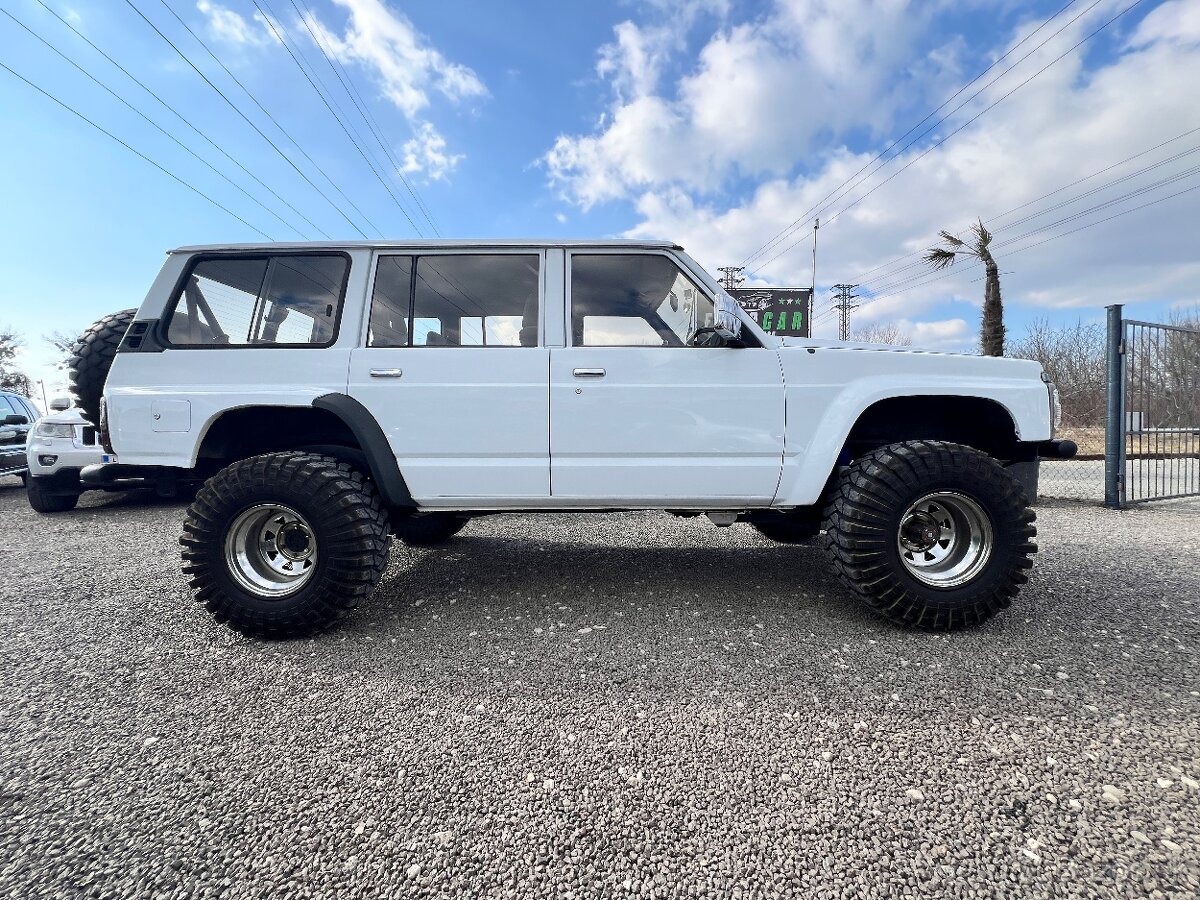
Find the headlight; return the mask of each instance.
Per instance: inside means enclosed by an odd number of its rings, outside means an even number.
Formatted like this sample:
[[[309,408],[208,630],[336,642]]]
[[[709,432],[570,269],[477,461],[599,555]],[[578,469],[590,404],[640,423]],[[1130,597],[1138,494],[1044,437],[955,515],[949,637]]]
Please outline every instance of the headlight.
[[[1048,373],[1043,372],[1041,377],[1047,386],[1051,428],[1051,436],[1053,437],[1061,425],[1062,419],[1062,408],[1060,400],[1060,395],[1056,385]]]
[[[36,427],[35,434],[42,437],[63,438],[72,439],[74,435],[74,426],[69,424],[46,422],[40,422]]]

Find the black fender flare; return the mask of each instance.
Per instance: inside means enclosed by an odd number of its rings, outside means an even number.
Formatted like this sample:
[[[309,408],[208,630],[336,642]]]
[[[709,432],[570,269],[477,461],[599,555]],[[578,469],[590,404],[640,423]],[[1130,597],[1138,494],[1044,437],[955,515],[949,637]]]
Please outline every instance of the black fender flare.
[[[328,393],[312,400],[312,406],[334,414],[349,428],[361,447],[372,478],[386,503],[392,507],[417,507],[413,499],[389,443],[380,425],[368,409],[355,399],[343,393]]]

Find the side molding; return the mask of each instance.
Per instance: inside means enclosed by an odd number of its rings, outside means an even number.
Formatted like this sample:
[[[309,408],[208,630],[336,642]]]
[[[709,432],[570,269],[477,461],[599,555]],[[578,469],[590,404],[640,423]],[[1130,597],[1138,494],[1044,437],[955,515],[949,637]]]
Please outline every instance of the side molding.
[[[372,477],[389,506],[413,507],[417,505],[411,495],[384,433],[376,420],[366,407],[348,395],[339,393],[328,393],[312,400],[312,406],[332,413],[342,420],[354,435],[364,452]]]

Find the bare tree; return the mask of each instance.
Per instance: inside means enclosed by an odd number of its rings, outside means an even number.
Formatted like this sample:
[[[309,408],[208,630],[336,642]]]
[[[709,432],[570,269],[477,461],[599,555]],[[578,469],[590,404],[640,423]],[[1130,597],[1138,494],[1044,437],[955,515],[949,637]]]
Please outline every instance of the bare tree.
[[[868,343],[887,344],[899,346],[912,346],[912,337],[902,329],[900,325],[894,322],[879,322],[866,325],[854,330],[852,340]]]
[[[1004,356],[1005,333],[998,266],[990,251],[991,235],[980,220],[970,228],[974,238],[968,243],[946,230],[940,231],[940,237],[946,246],[930,248],[924,256],[925,261],[935,269],[943,269],[953,264],[959,256],[965,256],[979,260],[984,265],[986,278],[980,337],[981,353],[990,356]]]
[[[1103,425],[1106,405],[1105,327],[1098,323],[1087,323],[1081,320],[1070,325],[1054,326],[1045,317],[1029,322],[1024,337],[1012,344],[1010,351],[1011,356],[1036,360],[1053,379],[1058,388],[1063,411],[1063,425],[1067,427]]]
[[[50,345],[61,354],[60,359],[55,368],[62,371],[67,369],[73,348],[77,338],[63,331],[55,331],[43,336],[43,340]]]
[[[0,390],[12,391],[27,396],[31,396],[31,384],[30,379],[16,368],[15,361],[18,349],[23,345],[19,334],[12,327],[0,327]]]

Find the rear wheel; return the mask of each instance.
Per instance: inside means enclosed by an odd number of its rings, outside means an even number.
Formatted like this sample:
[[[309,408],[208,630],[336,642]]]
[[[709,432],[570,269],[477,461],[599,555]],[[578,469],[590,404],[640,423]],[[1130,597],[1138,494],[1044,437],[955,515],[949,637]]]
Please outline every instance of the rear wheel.
[[[1019,483],[993,459],[973,448],[944,442],[916,441],[886,446],[854,462],[840,477],[825,511],[825,549],[837,574],[876,611],[896,622],[930,630],[950,630],[983,622],[1016,598],[1036,551],[1034,517]]]
[[[81,493],[77,491],[61,490],[55,490],[42,483],[41,479],[27,475],[25,479],[25,486],[28,501],[32,509],[40,513],[55,513],[69,511],[76,507]]]
[[[406,544],[414,546],[431,546],[445,542],[462,530],[468,522],[468,517],[447,513],[421,513],[394,517],[391,522],[392,532]]]
[[[385,569],[388,553],[388,524],[386,512],[371,483],[356,469],[329,456],[287,451],[259,456],[233,463],[205,483],[188,510],[181,537],[183,566],[197,597],[218,620],[245,634],[267,638],[304,636],[327,629],[370,595]]]

